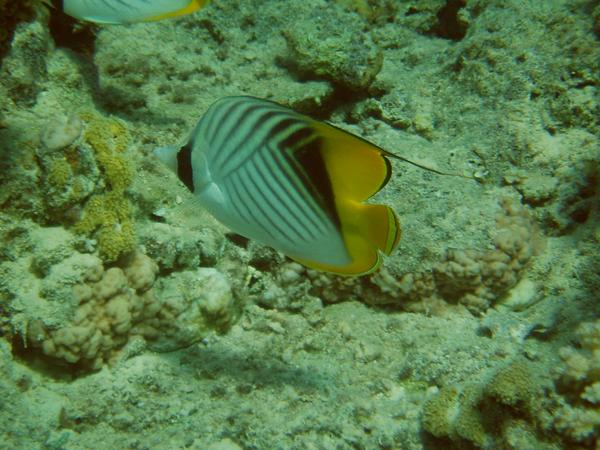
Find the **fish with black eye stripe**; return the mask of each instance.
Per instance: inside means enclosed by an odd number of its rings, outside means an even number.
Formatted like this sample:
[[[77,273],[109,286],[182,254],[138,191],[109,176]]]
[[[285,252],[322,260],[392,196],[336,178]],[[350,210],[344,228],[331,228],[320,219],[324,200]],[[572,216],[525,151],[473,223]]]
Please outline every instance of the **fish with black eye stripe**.
[[[193,13],[207,4],[209,0],[52,0],[53,6],[71,16],[77,19],[91,22],[107,24],[121,24],[154,21]]]
[[[272,247],[310,268],[342,275],[363,275],[373,272],[381,264],[382,254],[389,255],[399,243],[401,232],[398,218],[389,206],[362,203],[386,186],[391,174],[391,165],[387,156],[396,156],[367,141],[326,123],[318,121],[272,102],[248,96],[234,96],[221,99],[212,104],[200,120],[184,145],[158,148],[155,152],[159,159],[174,171],[211,214],[236,233]]]

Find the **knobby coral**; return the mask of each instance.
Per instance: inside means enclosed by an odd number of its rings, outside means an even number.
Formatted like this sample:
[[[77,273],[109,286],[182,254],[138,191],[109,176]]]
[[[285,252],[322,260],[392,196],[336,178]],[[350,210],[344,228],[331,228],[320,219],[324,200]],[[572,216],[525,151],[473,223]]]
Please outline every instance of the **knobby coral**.
[[[304,288],[304,295],[316,296],[327,302],[335,302],[345,298],[359,298],[371,304],[393,305],[412,311],[430,311],[443,308],[450,304],[464,305],[473,313],[480,314],[501,299],[520,281],[529,262],[541,244],[531,216],[526,208],[506,199],[501,204],[502,209],[496,220],[497,227],[492,249],[449,249],[444,260],[434,265],[432,269],[395,276],[384,267],[368,279],[356,279],[332,276],[314,271],[306,271],[311,283],[296,282],[288,283],[280,280],[282,284],[287,284],[286,289],[296,291],[295,296]]]

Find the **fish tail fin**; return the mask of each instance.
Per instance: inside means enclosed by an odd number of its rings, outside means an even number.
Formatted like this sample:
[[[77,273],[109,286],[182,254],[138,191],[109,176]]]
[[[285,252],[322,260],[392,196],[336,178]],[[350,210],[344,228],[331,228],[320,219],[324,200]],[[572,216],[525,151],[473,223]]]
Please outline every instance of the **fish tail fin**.
[[[175,146],[165,146],[163,147],[158,147],[153,150],[154,155],[165,165],[175,173],[177,173],[177,155],[181,147]]]
[[[373,245],[386,255],[390,255],[397,246],[401,236],[401,229],[398,217],[390,207],[383,205],[374,205],[368,204],[362,206],[360,214],[357,214],[358,226],[363,236]]]

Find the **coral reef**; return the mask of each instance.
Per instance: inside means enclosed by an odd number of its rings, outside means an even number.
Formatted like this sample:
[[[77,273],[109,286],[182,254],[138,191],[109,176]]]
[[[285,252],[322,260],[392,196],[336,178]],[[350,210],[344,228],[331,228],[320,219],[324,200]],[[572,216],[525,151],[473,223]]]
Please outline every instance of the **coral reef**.
[[[34,17],[34,8],[35,2],[31,0],[24,0],[19,2],[15,2],[10,0],[0,0],[0,61],[9,47],[10,42],[13,37],[14,30],[19,23],[29,21]]]
[[[10,100],[22,106],[30,106],[34,105],[38,95],[42,89],[44,83],[47,79],[47,69],[46,58],[50,49],[50,35],[47,26],[41,21],[30,21],[19,25],[12,40],[8,54],[1,59],[0,72],[0,92]],[[0,33],[12,33],[12,29],[1,26]],[[0,58],[6,43],[0,40]],[[20,2],[10,2],[15,4],[17,9],[24,9]],[[5,14],[1,14],[1,20],[5,20]]]
[[[199,341],[206,336],[206,330],[211,328],[223,333],[229,329],[239,316],[239,309],[235,303],[230,283],[224,275],[215,268],[200,268],[192,271],[182,271],[160,279],[157,288],[161,292],[162,306],[160,313],[161,321],[168,322],[169,326],[156,327],[161,337],[150,344],[150,348],[159,351],[171,351],[185,347]]]
[[[356,30],[364,27],[360,20],[342,9],[334,8],[329,8],[326,16],[320,12],[311,16],[303,25],[291,28],[284,33],[289,49],[288,63],[304,77],[317,79],[324,78],[353,91],[364,91],[370,86],[381,69],[383,62],[383,55],[368,33],[356,33]]]
[[[365,281],[356,279],[332,276],[297,267],[295,271],[308,275],[308,280],[299,274],[290,279],[288,266],[284,265],[279,269],[276,282],[293,298],[298,296],[298,292],[317,297],[326,302],[334,302],[350,298],[361,299],[369,304],[390,305],[412,311],[428,311],[443,310],[449,304],[461,304],[477,315],[482,313],[508,293],[520,280],[534,253],[541,248],[542,242],[533,224],[531,216],[527,209],[506,199],[502,204],[502,212],[498,214],[496,235],[493,240],[493,249],[483,251],[472,249],[461,250],[453,249],[448,251],[442,261],[433,265],[430,271],[411,272],[393,276],[385,267]]]
[[[67,118],[55,118],[43,129],[40,135],[40,142],[45,149],[52,152],[63,149],[70,146],[78,139],[81,134],[82,128],[82,122],[78,115],[74,114]]]
[[[201,268],[194,271],[175,272],[155,283],[158,266],[152,259],[138,251],[121,260],[119,266],[108,267],[96,255],[75,251],[72,246],[86,246],[77,237],[59,228],[44,228],[30,227],[24,231],[23,242],[29,242],[22,252],[14,254],[10,259],[0,264],[1,273],[0,296],[6,312],[12,311],[12,316],[6,332],[23,344],[22,352],[28,357],[37,358],[36,349],[52,361],[63,363],[83,371],[95,370],[132,352],[140,351],[148,341],[155,350],[165,351],[188,346],[203,339],[212,329],[222,332],[230,328],[239,316],[239,308],[228,279],[215,268]]]
[[[432,395],[423,408],[422,422],[425,430],[443,442],[448,438],[452,444],[447,448],[462,448],[472,446],[483,449],[506,448],[523,448],[521,441],[527,442],[528,448],[551,449],[558,448],[547,433],[546,421],[550,416],[552,410],[549,403],[545,401],[544,391],[550,387],[550,380],[543,371],[547,366],[538,362],[533,362],[519,356],[508,363],[479,375],[477,379],[467,380],[463,383],[447,385]]]
[[[197,268],[198,266],[209,267],[216,265],[218,256],[218,248],[221,244],[222,238],[212,228],[204,227],[200,230],[193,229],[160,223],[151,222],[140,227],[138,231],[139,242],[144,248],[146,252],[159,266],[161,271],[166,273],[176,270],[189,270]]]
[[[82,131],[82,122],[79,116],[75,114],[68,118],[60,118],[52,120],[42,127],[40,134],[40,145],[36,153],[41,170],[42,187],[47,194],[44,198],[46,216],[52,218],[51,223],[73,223],[79,214],[81,206],[96,190],[101,178],[101,173],[93,149],[79,138]]]
[[[130,138],[126,128],[118,119],[104,118],[92,113],[72,114],[68,119],[55,119],[44,126],[40,134],[40,146],[37,152],[44,190],[49,194],[45,198],[47,222],[73,225],[76,232],[96,239],[101,258],[105,261],[113,261],[134,249],[136,244],[133,220],[133,210],[126,191],[132,183],[133,173],[126,154]]]
[[[111,361],[119,349],[135,335],[148,336],[146,323],[155,318],[161,306],[151,289],[157,267],[150,259],[141,254],[136,254],[130,263],[122,269],[115,267],[104,270],[101,260],[89,255],[75,255],[52,267],[49,276],[44,280],[41,295],[50,302],[72,303],[72,311],[70,320],[55,324],[44,324],[44,320],[40,319],[29,322],[27,330],[27,345],[36,348],[41,348],[46,356],[63,360],[71,364],[75,364],[84,369],[98,370],[106,362]],[[72,282],[76,280],[70,287],[72,291],[71,298],[65,295],[65,275],[78,269],[82,269],[75,275],[70,275]],[[58,292],[63,295],[56,298]],[[143,326],[143,331],[137,329]]]
[[[356,12],[366,19],[375,22],[383,22],[387,20],[393,20],[394,15],[396,14],[399,6],[398,3],[391,0],[335,0],[340,4]]]
[[[441,0],[230,0],[211,3],[196,13],[170,20],[119,26],[72,24],[55,10],[30,22],[27,2],[0,2],[0,44],[6,47],[0,70],[0,333],[0,448],[290,448],[588,450],[598,445],[598,301],[600,285],[599,66],[599,8],[593,1]],[[238,93],[268,98],[332,123],[407,159],[475,179],[436,175],[393,159],[390,182],[372,201],[392,205],[402,222],[403,240],[378,273],[357,279],[336,277],[310,270],[265,247],[229,232],[197,204],[193,196],[152,157],[152,149],[185,135],[214,99]]]
[[[563,364],[559,367],[556,382],[558,391],[561,395],[558,401],[558,406],[553,415],[553,424],[555,429],[570,441],[583,445],[589,445],[598,441],[600,434],[600,319],[593,322],[587,322],[580,325],[576,334],[579,346],[578,348],[568,346],[560,349],[560,354]]]
[[[570,231],[576,226],[585,222],[590,216],[594,202],[600,193],[598,164],[600,160],[600,143],[598,136],[584,130],[578,129],[552,135],[540,128],[532,130],[531,127],[524,128],[522,124],[514,122],[515,157],[520,158],[525,154],[529,158],[534,157],[536,164],[535,169],[513,169],[503,177],[505,183],[515,186],[522,196],[524,202],[535,207],[535,213],[546,228],[548,234],[564,234]],[[564,148],[576,149],[565,155]]]
[[[481,252],[466,250],[450,250],[445,261],[435,266],[433,272],[436,288],[442,298],[463,304],[473,311],[483,311],[504,295],[517,284],[525,268],[535,252],[541,245],[530,215],[525,208],[505,200],[503,204],[504,214],[499,216],[497,224],[498,229],[495,237],[493,250]]]

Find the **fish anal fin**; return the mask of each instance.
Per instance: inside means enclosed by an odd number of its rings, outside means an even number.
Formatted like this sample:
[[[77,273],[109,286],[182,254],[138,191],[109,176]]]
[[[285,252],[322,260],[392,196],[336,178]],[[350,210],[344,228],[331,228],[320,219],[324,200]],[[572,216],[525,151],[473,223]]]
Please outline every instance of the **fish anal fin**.
[[[398,245],[401,235],[400,223],[395,213],[390,207],[383,205],[365,205],[350,201],[338,205],[343,237],[351,262],[342,266],[336,266],[308,260],[294,258],[299,262],[311,268],[341,275],[356,276],[364,275],[374,272],[380,265],[382,258],[380,252],[389,255]]]
[[[209,0],[191,0],[186,6],[178,10],[145,19],[144,22],[158,21],[164,19],[176,17],[192,13],[198,10],[208,3]]]
[[[346,196],[360,202],[369,198],[381,189],[388,181],[391,171],[390,163],[384,155],[382,150],[376,146],[347,132],[324,123],[314,123],[314,127],[321,138],[321,151],[336,197]]]
[[[347,276],[360,276],[369,274],[375,271],[379,266],[381,262],[381,256],[376,252],[370,251],[366,258],[350,262],[352,263],[342,266],[330,265],[310,260],[295,258],[291,258],[296,261],[312,269],[327,272],[338,275]]]

